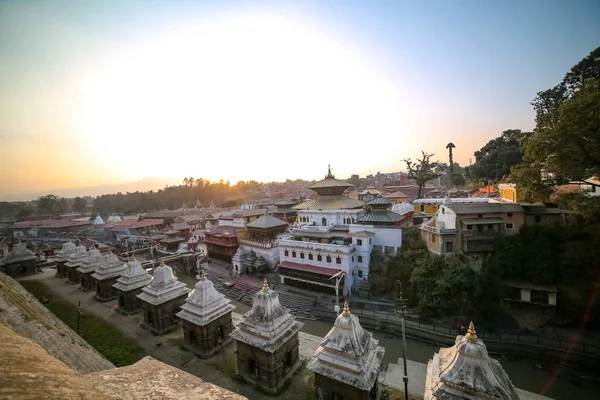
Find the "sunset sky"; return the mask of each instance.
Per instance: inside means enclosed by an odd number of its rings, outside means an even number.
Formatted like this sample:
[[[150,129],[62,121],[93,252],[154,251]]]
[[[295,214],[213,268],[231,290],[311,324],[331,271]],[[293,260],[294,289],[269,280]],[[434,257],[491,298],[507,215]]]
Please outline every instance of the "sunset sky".
[[[557,84],[568,69],[600,44],[600,1],[516,1],[253,1],[69,1],[23,1],[0,1],[0,195],[13,193],[135,181],[147,177],[205,177],[210,179],[249,180],[321,179],[330,163],[337,177],[403,170],[402,158],[417,157],[422,149],[445,161],[447,142],[455,143],[455,160],[466,166],[476,150],[506,129],[532,130],[534,113],[530,104],[536,93]]]

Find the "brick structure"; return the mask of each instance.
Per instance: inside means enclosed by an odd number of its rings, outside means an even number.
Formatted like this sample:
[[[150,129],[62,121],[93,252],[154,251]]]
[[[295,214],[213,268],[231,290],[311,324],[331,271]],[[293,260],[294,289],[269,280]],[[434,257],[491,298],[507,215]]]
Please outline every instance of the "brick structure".
[[[76,243],[77,245],[75,250],[67,259],[65,263],[67,274],[67,283],[72,284],[80,284],[80,275],[78,269],[81,266],[86,262],[88,256],[86,247],[81,244],[78,239]]]
[[[154,277],[152,281],[149,285],[142,288],[142,292],[137,297],[141,301],[141,305],[144,315],[141,325],[149,330],[156,335],[160,335],[169,332],[179,325],[180,321],[177,315],[191,290],[173,274],[173,270],[161,260],[160,266],[154,272]]]
[[[232,311],[235,308],[225,296],[216,290],[213,283],[207,279],[203,271],[202,271],[194,288],[177,315],[182,320],[184,335],[184,346],[202,358],[206,358],[218,351],[232,340],[229,336],[233,330]]]
[[[118,297],[115,289],[113,286],[121,275],[127,268],[126,264],[118,259],[118,257],[109,250],[109,253],[104,258],[104,263],[100,264],[92,275],[92,278],[95,282],[95,287],[96,293],[94,298],[102,302],[105,302]]]
[[[298,331],[304,326],[279,303],[278,293],[270,289],[265,278],[263,288],[254,296],[252,309],[244,315],[237,329],[230,336],[236,340],[238,373],[244,380],[257,385],[266,392],[272,394],[280,393],[285,384],[299,367],[299,346]]]
[[[315,375],[316,399],[372,400],[377,399],[377,386],[378,376],[385,349],[378,346],[378,341],[372,338],[372,334],[362,328],[357,317],[351,314],[346,301],[343,311],[337,318],[332,329],[325,337],[308,365]]]
[[[84,292],[95,290],[96,286],[95,280],[92,276],[99,267],[105,263],[104,258],[98,249],[94,248],[88,252],[88,257],[84,264],[77,268],[79,274],[80,282],[80,287]]]
[[[55,275],[58,278],[67,278],[68,276],[67,267],[64,265],[70,255],[75,251],[76,247],[75,243],[70,241],[66,241],[62,246],[61,250],[58,251],[55,256],[56,259],[57,271]]]
[[[152,281],[153,277],[145,271],[140,262],[132,257],[128,263],[126,268],[113,286],[116,295],[118,299],[118,305],[117,310],[127,315],[133,314],[141,311],[140,301],[136,296],[141,293],[143,287],[147,285]]]

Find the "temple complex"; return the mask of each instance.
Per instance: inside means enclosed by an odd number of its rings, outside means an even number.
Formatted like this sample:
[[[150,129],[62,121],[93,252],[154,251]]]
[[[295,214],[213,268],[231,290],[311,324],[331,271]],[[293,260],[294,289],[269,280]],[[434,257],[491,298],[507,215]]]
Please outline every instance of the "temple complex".
[[[57,271],[55,276],[59,278],[67,278],[68,276],[67,267],[66,269],[65,263],[70,255],[75,251],[76,247],[75,243],[70,241],[66,241],[62,246],[61,250],[57,251],[55,256],[56,260],[56,267]]]
[[[259,273],[264,273],[274,268],[279,263],[278,235],[285,232],[289,226],[288,223],[265,213],[255,220],[246,225],[246,231],[238,232],[238,238],[239,248],[232,260],[234,273],[241,275],[245,273],[251,275]],[[253,259],[251,265],[245,261],[250,252],[254,253]],[[260,260],[257,265],[256,260]]]
[[[113,286],[121,275],[127,268],[126,264],[119,260],[118,257],[109,250],[109,252],[104,258],[104,262],[100,264],[92,275],[92,277],[95,281],[96,293],[94,297],[101,302],[105,302],[113,299],[117,297],[115,288]]]
[[[127,315],[136,313],[141,311],[140,301],[137,296],[137,295],[141,293],[143,287],[149,284],[153,278],[150,274],[148,274],[139,261],[132,257],[128,263],[125,270],[113,286],[115,294],[118,298],[118,305],[117,309],[121,312]]]
[[[231,341],[230,335],[233,329],[232,310],[236,307],[231,305],[229,300],[215,289],[213,282],[207,279],[203,270],[194,288],[189,296],[181,307],[181,311],[176,315],[182,320],[184,335],[184,347],[203,358],[209,357]]]
[[[236,340],[238,373],[244,380],[257,385],[266,392],[272,394],[278,394],[299,366],[299,344],[298,333],[304,324],[299,322],[280,304],[278,293],[270,289],[265,278],[263,288],[254,295],[252,309],[244,314],[238,327],[230,336]]]
[[[98,249],[94,248],[88,252],[88,257],[84,264],[77,268],[80,278],[81,285],[80,288],[84,291],[90,291],[95,290],[96,286],[96,281],[92,276],[101,265],[105,263],[105,259],[104,258]]]
[[[159,335],[167,332],[173,329],[178,325],[180,321],[177,315],[191,290],[173,274],[173,269],[161,260],[160,266],[154,270],[154,277],[150,284],[142,288],[142,292],[136,296],[141,300],[141,307],[144,312],[144,317],[141,325],[146,328],[150,329],[152,333]]]
[[[4,258],[0,263],[0,272],[15,278],[21,276],[35,274],[36,270],[36,255],[25,246],[27,244],[19,242],[15,243],[12,249]]]
[[[486,346],[477,336],[472,321],[465,336],[459,335],[456,339],[455,345],[449,348],[441,348],[439,352],[434,354],[433,359],[428,362],[425,386],[424,400],[445,399],[465,399],[474,400],[485,399],[518,400],[519,396],[508,376],[498,361],[489,357]]]
[[[315,383],[316,399],[368,400],[377,398],[377,386],[378,376],[385,350],[383,347],[378,346],[378,341],[373,338],[372,334],[361,327],[357,316],[351,314],[346,301],[343,310],[337,318],[333,327],[325,337],[307,367],[315,373]]]
[[[184,242],[187,240],[179,235],[179,231],[172,229],[165,232],[165,237],[160,239],[160,243],[164,248],[165,250],[172,251],[177,251],[179,247],[180,243]]]
[[[412,220],[412,216],[408,217],[404,217],[401,215],[390,210],[395,203],[383,196],[379,196],[368,202],[366,206],[366,213],[362,216],[358,218],[357,223],[364,225],[387,226],[401,226],[402,224]]]
[[[80,284],[80,275],[78,269],[79,267],[84,265],[87,260],[88,256],[88,252],[85,246],[78,240],[77,245],[75,250],[68,258],[65,264],[67,271],[67,283],[72,284]]]

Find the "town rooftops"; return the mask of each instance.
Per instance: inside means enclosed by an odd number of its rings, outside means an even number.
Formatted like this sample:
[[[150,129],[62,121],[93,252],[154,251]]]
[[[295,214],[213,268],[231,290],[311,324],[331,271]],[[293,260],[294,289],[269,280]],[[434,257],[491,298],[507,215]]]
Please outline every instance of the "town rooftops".
[[[444,205],[458,215],[461,214],[493,213],[519,212],[523,212],[524,210],[519,204],[509,203],[484,203],[462,204],[455,204],[453,199],[451,204]]]
[[[208,235],[219,237],[232,237],[236,236],[237,230],[241,228],[239,228],[231,226],[213,226],[204,232],[207,236]]]
[[[22,221],[16,222],[9,227],[12,229],[28,229],[34,227],[40,229],[62,229],[76,227],[81,227],[89,225],[92,225],[92,221],[87,220],[85,221],[77,221],[65,219],[45,219],[41,220]]]
[[[111,230],[116,231],[121,231],[127,229],[138,229],[162,225],[165,221],[162,219],[145,219],[141,220],[128,220],[114,221],[111,226]]]
[[[289,225],[286,222],[270,215],[264,214],[254,221],[250,222],[246,226],[250,228],[256,228],[265,229]]]

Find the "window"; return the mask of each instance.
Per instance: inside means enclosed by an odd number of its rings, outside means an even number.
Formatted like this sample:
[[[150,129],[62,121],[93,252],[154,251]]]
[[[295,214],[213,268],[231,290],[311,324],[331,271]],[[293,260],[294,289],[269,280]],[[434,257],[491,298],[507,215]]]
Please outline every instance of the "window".
[[[513,223],[506,223],[506,229],[513,229]]]
[[[296,251],[292,251],[292,257],[295,258],[296,258]]]
[[[300,258],[303,259],[305,258],[305,255],[302,251],[300,254]]]
[[[472,230],[472,225],[467,225],[467,230]]]
[[[513,213],[507,213],[508,218],[509,217],[512,217]]]
[[[322,226],[326,226],[327,224],[327,220],[324,216],[322,219]]]
[[[541,221],[541,216],[537,215],[535,217],[535,221],[536,223],[540,223]]]
[[[326,258],[326,262],[329,263],[331,263],[331,256],[328,255]]]
[[[322,260],[322,255],[318,254],[320,255],[317,255],[317,261],[321,262]]]
[[[478,218],[483,218],[483,215],[482,214],[478,214],[477,217]]]
[[[362,240],[361,239],[357,239],[357,244],[358,246],[362,246]]]
[[[353,255],[351,259],[352,261],[353,263],[354,261],[354,257]]]
[[[312,253],[309,253],[308,255],[308,259],[311,260],[313,260],[313,256]]]
[[[341,264],[341,259],[342,258],[338,257],[336,259],[336,264]]]
[[[445,208],[442,207],[441,212],[442,210],[442,214],[445,214]]]
[[[359,255],[357,258],[359,263],[362,263],[363,259],[363,257]]]
[[[453,242],[446,242],[446,253],[453,253]]]
[[[420,212],[423,213],[424,213],[425,208],[424,204],[421,204],[420,207]]]
[[[258,369],[256,363],[257,362],[253,359],[250,359],[248,362],[248,371],[249,375],[253,376],[258,377]]]
[[[292,365],[292,355],[291,351],[288,351],[285,356],[284,361],[284,369],[285,371],[289,371],[291,369]]]
[[[358,277],[361,278],[363,277],[363,274],[362,270],[358,270]]]
[[[436,243],[436,236],[433,234],[431,234],[431,243]]]
[[[548,292],[536,290],[531,290],[530,295],[530,301],[533,303],[548,304],[549,300],[548,299]]]
[[[370,246],[372,243],[370,238],[369,241]]]
[[[289,256],[289,251],[287,250],[285,250],[284,253],[286,257]]]

